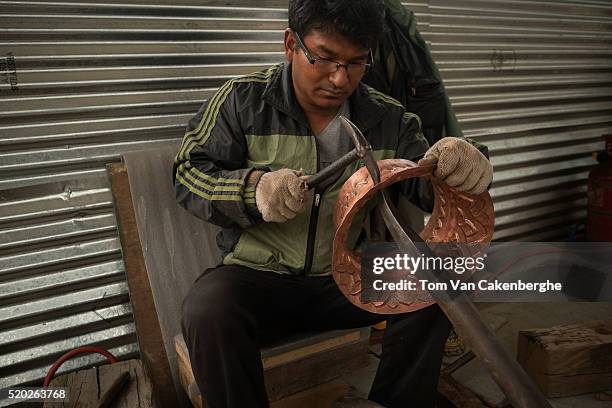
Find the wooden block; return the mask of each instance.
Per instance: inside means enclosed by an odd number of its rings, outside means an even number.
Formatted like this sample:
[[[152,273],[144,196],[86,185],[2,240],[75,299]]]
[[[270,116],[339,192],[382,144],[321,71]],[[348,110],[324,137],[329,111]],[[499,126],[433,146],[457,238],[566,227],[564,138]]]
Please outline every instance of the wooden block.
[[[359,330],[340,332],[329,332],[292,342],[268,349],[262,352],[262,363],[264,367],[264,377],[269,400],[273,402],[321,384],[334,380],[347,371],[358,369],[367,365],[368,341],[367,336],[362,336]],[[199,408],[204,408],[200,392],[195,383],[192,371],[187,348],[182,335],[176,335],[175,343],[180,376],[182,385],[194,407]]]
[[[562,397],[612,389],[612,321],[593,321],[576,324],[562,325],[543,329],[525,330],[519,331],[518,352],[518,361],[548,397]]]
[[[57,376],[50,382],[50,387],[68,387],[69,395],[69,402],[48,402],[44,404],[44,408],[97,408],[99,396],[105,393],[116,379],[124,372],[130,372],[130,380],[118,393],[111,406],[115,408],[129,408],[133,407],[148,408],[154,408],[158,406],[155,402],[152,383],[149,374],[140,360],[127,360]]]

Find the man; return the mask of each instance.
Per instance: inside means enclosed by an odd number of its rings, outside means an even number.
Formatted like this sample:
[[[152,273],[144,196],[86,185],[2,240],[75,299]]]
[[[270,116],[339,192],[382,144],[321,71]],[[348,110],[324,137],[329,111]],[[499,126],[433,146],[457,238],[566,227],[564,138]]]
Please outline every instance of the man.
[[[383,6],[378,0],[292,0],[289,5],[289,25],[284,38],[286,62],[264,71],[226,82],[191,121],[175,163],[175,188],[178,202],[195,215],[224,228],[216,240],[224,253],[223,264],[207,270],[198,278],[183,302],[183,330],[196,380],[208,407],[268,407],[259,348],[263,333],[278,327],[288,332],[363,327],[385,319],[351,305],[338,290],[330,274],[334,228],[332,220],[333,209],[340,187],[357,168],[357,163],[312,193],[305,191],[302,174],[313,174],[351,149],[351,141],[339,131],[338,114],[350,117],[371,143],[377,159],[400,157],[418,161],[427,151],[430,160],[438,160],[437,176],[460,189],[476,193],[484,191],[491,180],[491,166],[480,152],[462,139],[444,138],[430,149],[421,134],[418,116],[406,112],[397,101],[360,83],[371,61],[371,49],[383,27]],[[369,398],[387,407],[428,407],[434,404],[443,348],[450,324],[437,305],[412,313],[389,317],[381,359]],[[431,208],[430,185],[421,181],[406,181],[398,191],[423,208]]]

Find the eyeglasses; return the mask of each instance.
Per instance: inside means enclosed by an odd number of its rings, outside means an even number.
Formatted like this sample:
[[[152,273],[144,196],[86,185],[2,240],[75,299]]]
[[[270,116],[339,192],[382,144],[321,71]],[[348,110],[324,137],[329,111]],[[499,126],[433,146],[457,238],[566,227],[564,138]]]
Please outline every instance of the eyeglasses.
[[[371,49],[368,53],[368,59],[369,63],[353,63],[343,64],[336,61],[318,56],[313,56],[306,46],[298,33],[294,31],[298,46],[302,48],[307,59],[310,64],[313,65],[316,70],[323,74],[329,74],[337,72],[341,67],[345,68],[348,75],[350,77],[356,78],[367,73],[373,64],[373,58]]]

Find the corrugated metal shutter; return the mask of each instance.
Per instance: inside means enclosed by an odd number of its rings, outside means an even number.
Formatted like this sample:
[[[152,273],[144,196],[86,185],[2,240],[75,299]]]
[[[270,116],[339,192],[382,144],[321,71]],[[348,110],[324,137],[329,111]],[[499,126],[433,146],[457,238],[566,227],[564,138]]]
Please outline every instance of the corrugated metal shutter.
[[[102,342],[123,357],[137,353],[109,188],[102,165],[125,151],[146,148],[180,138],[186,121],[225,79],[255,70],[282,59],[282,31],[286,25],[286,1],[174,1],[172,7],[160,1],[128,0],[115,4],[84,0],[56,2],[0,1],[0,143],[0,387],[40,380],[49,364],[61,353],[83,343]],[[490,145],[496,172],[493,193],[498,219],[496,239],[551,239],[567,236],[570,224],[583,220],[586,170],[593,164],[589,153],[600,148],[599,135],[610,132],[612,120],[612,56],[610,31],[612,4],[601,1],[561,1],[431,0],[406,3],[419,16],[419,28],[430,45],[466,135]],[[75,361],[70,368],[92,363],[91,357]]]
[[[256,1],[229,2],[176,1],[170,6],[163,2],[126,0],[119,5],[92,1],[34,2],[0,1],[0,86],[0,388],[41,381],[51,363],[64,352],[84,344],[101,344],[122,358],[134,357],[138,352],[110,190],[104,164],[118,159],[121,152],[150,148],[181,137],[187,121],[216,88],[229,78],[258,70],[283,59],[282,46],[283,31],[286,26],[286,2]],[[65,369],[74,369],[101,360],[97,357],[82,357],[65,364]]]
[[[45,376],[48,365],[62,353],[82,345],[100,344],[117,356],[128,357],[138,354],[121,255],[116,230],[110,191],[104,186],[106,179],[87,178],[82,180],[0,191],[0,322],[0,348],[2,372],[0,387],[31,382]],[[73,368],[100,359],[85,357],[67,362],[65,369]]]
[[[586,214],[586,180],[589,168],[595,163],[590,154],[603,148],[602,135],[612,131],[612,4],[608,1],[430,0],[406,4],[414,9],[422,25],[420,29],[428,41],[465,134],[489,146],[495,170],[494,181],[491,191],[496,209],[496,229],[494,240],[555,240],[569,237],[571,228],[583,222]]]

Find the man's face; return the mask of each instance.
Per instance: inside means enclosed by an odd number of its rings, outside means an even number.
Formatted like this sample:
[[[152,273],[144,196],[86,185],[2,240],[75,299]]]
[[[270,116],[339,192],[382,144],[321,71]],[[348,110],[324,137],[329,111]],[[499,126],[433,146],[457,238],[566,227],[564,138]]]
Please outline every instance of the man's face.
[[[347,71],[344,67],[340,67],[334,72],[328,72],[331,65],[333,71],[337,67],[333,64],[327,64],[327,69],[320,70],[319,63],[310,64],[303,49],[299,46],[293,31],[287,29],[285,33],[285,51],[287,60],[292,62],[292,72],[294,89],[299,103],[306,112],[335,113],[356,88],[363,76],[363,72]],[[301,37],[305,46],[313,58],[322,58],[345,64],[354,63],[363,64],[368,62],[368,50],[335,33],[327,33],[317,30],[312,30]]]

